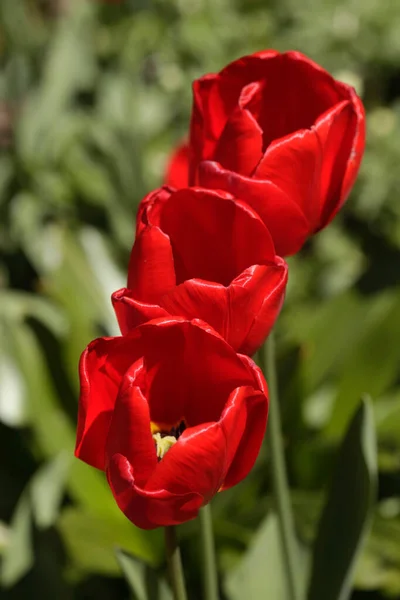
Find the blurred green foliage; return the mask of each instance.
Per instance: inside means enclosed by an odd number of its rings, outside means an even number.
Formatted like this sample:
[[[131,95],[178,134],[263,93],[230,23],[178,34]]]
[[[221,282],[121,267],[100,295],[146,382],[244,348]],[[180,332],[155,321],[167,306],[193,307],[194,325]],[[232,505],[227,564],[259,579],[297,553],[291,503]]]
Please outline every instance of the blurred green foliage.
[[[269,47],[300,50],[358,89],[367,107],[368,144],[360,177],[342,213],[331,226],[313,239],[290,263],[290,282],[287,300],[277,328],[280,384],[287,454],[297,526],[302,545],[301,571],[305,572],[325,492],[330,482],[338,444],[363,393],[372,395],[378,437],[379,499],[370,536],[356,569],[354,598],[400,597],[400,35],[400,3],[396,0],[332,0],[322,3],[317,0],[126,0],[116,4],[91,0],[0,0],[0,508],[1,598],[123,599],[129,596],[127,584],[121,578],[123,569],[137,598],[143,597],[145,587],[164,566],[161,532],[143,533],[128,522],[117,508],[102,475],[73,458],[78,387],[77,364],[81,351],[94,336],[118,334],[109,293],[122,286],[133,237],[135,208],[144,194],[161,183],[169,151],[186,133],[191,103],[191,81],[205,72],[215,71],[242,54]],[[219,495],[213,504],[223,598],[235,600],[241,573],[251,568],[252,598],[261,598],[256,578],[270,574],[274,600],[281,593],[275,519],[270,511],[268,456],[264,449],[252,474],[237,490]],[[199,528],[194,521],[182,527],[184,559],[192,599],[200,598],[198,547],[191,543]],[[164,583],[151,597],[169,598]],[[128,561],[124,550],[142,562]]]

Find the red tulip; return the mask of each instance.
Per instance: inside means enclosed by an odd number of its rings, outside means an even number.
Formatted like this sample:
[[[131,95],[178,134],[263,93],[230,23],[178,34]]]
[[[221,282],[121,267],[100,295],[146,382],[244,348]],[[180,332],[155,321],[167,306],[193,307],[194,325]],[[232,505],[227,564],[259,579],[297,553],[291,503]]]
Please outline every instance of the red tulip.
[[[282,306],[287,279],[287,264],[276,255],[270,234],[258,215],[248,206],[227,193],[194,188],[188,188],[177,191],[164,187],[151,193],[142,201],[138,215],[136,240],[131,253],[127,287],[114,293],[112,298],[122,334],[153,318],[175,315],[204,320],[226,339],[235,350],[251,355],[261,345],[273,326]]]
[[[177,188],[187,187],[188,183],[189,159],[189,147],[187,142],[183,142],[174,151],[167,165],[165,180],[165,184],[172,187]]]
[[[279,255],[284,256],[297,252],[309,236],[327,225],[344,203],[356,179],[365,145],[365,119],[363,105],[353,88],[336,80],[319,66],[298,52],[279,53],[275,51],[264,51],[240,59],[230,64],[219,73],[204,76],[193,83],[194,100],[191,124],[190,149],[190,184],[199,184],[205,187],[226,190],[250,204],[267,224]]]
[[[134,524],[145,529],[177,524],[195,517],[200,507],[208,502],[220,490],[236,485],[249,473],[257,457],[265,429],[268,410],[267,387],[261,372],[249,357],[237,354],[221,337],[206,324],[198,320],[190,321],[180,318],[153,320],[122,337],[96,339],[88,346],[81,357],[80,368],[81,391],[79,409],[76,456],[91,465],[106,471],[109,484],[119,507]]]

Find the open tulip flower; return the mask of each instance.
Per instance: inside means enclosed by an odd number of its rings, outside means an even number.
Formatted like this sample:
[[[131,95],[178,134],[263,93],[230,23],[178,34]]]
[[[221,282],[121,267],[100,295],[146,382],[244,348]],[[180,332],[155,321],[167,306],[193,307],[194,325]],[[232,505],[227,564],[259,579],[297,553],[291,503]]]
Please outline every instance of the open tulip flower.
[[[235,350],[250,355],[256,351],[271,330],[282,306],[287,279],[287,266],[284,260],[277,256],[268,229],[253,209],[228,193],[198,188],[188,188],[176,191],[165,187],[151,193],[143,200],[138,213],[136,238],[131,255],[128,277],[128,287],[115,292],[111,297],[123,335],[139,324],[154,318],[175,315],[204,320],[226,339]]]
[[[145,529],[181,523],[196,516],[201,506],[207,503],[220,490],[229,488],[242,480],[250,471],[258,454],[265,430],[268,410],[267,387],[260,370],[249,357],[237,354],[212,328],[198,320],[189,321],[182,318],[156,319],[137,328],[126,336],[94,340],[82,354],[80,365],[81,393],[79,407],[76,456],[91,465],[106,471],[110,487],[120,508],[133,523]]]
[[[211,188],[226,190],[250,204],[267,224],[274,241],[277,254],[284,256],[293,254],[299,250],[309,236],[327,225],[344,203],[356,179],[365,145],[365,122],[363,105],[353,88],[336,80],[318,65],[298,52],[263,51],[234,61],[219,73],[207,75],[194,82],[193,91],[194,97],[189,148],[181,147],[170,163],[166,180],[178,187],[187,185],[182,161],[186,151],[189,163],[189,183]]]

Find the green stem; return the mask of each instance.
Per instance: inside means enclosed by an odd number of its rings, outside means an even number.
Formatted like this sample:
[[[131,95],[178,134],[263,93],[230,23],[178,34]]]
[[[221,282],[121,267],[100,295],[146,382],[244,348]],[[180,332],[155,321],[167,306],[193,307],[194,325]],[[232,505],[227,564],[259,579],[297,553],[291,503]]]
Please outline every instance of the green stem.
[[[219,596],[218,591],[218,579],[216,565],[216,560],[212,520],[211,506],[208,504],[200,510],[200,515],[201,536],[204,574],[204,600],[218,600]]]
[[[187,600],[184,576],[182,565],[180,549],[177,541],[176,530],[174,526],[165,527],[165,533],[166,551],[170,577],[170,582],[173,589],[174,600]]]
[[[300,596],[296,574],[297,553],[296,540],[289,488],[285,463],[284,446],[283,442],[278,391],[275,354],[275,345],[274,334],[271,332],[262,350],[263,367],[269,388],[269,416],[267,432],[267,439],[271,461],[273,492],[279,523],[279,527],[290,600],[299,600]]]

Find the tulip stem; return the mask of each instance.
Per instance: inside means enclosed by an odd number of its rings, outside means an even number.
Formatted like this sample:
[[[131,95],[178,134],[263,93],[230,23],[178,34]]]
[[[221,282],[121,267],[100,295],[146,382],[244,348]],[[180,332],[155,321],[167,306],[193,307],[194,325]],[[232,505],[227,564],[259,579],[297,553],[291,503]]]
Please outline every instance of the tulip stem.
[[[166,551],[171,585],[173,590],[174,600],[187,600],[186,590],[180,550],[177,539],[176,532],[176,528],[173,526],[165,527],[165,535]]]
[[[218,589],[218,578],[216,566],[216,559],[212,519],[211,506],[208,504],[200,510],[200,518],[201,536],[204,574],[203,582],[204,598],[206,600],[218,600],[219,596]]]
[[[297,551],[295,530],[286,468],[278,392],[275,350],[275,339],[272,331],[262,349],[262,359],[269,390],[269,418],[267,432],[267,439],[271,461],[272,481],[273,492],[279,523],[280,536],[290,600],[299,600],[300,595],[297,580]]]

